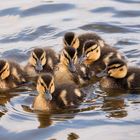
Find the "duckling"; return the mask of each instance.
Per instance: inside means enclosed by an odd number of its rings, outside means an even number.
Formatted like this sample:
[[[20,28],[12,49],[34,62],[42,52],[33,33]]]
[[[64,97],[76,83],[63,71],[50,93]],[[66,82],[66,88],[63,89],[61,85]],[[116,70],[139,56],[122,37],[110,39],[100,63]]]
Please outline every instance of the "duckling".
[[[76,70],[75,65],[77,62],[77,53],[76,49],[75,49],[71,47],[67,47],[65,48],[64,48],[60,55],[60,62],[58,64],[55,68],[54,75],[56,83],[57,84],[68,83],[75,84],[76,82],[76,72],[75,74]]]
[[[73,32],[67,32],[64,36],[63,41],[64,47],[68,47],[71,46],[76,49],[77,49],[78,57],[79,59],[82,54],[83,47],[85,42],[89,40],[96,40],[100,45],[102,47],[106,46],[105,41],[99,36],[95,33],[88,33],[80,34],[79,36],[75,36],[77,35]]]
[[[110,61],[107,66],[104,72],[105,76],[101,79],[100,84],[102,88],[115,89],[140,89],[140,68],[136,67],[131,67],[127,66],[127,64],[124,60],[118,59],[114,59]]]
[[[82,95],[84,95],[80,90],[75,84],[62,84],[58,86],[55,85],[54,77],[50,74],[42,74],[44,75],[39,75],[38,80],[37,78],[37,83],[36,87],[38,94],[35,98],[32,106],[34,110],[46,111],[50,111],[54,109],[65,108],[67,108],[73,106],[77,106],[82,100],[84,96]]]
[[[109,47],[101,47],[99,43],[95,40],[91,40],[86,42],[83,48],[83,55],[81,61],[83,64],[87,66],[87,70],[88,72],[86,73],[90,73],[91,76],[96,75],[106,68],[106,66],[109,62],[110,60],[114,58],[125,59],[123,55],[116,50],[115,48]]]
[[[26,81],[27,83],[27,75],[22,69],[19,65],[14,62],[12,62],[5,60],[0,60],[0,89],[5,90],[6,90],[17,87],[25,83]]]
[[[34,76],[38,73],[43,72],[48,72],[53,73],[54,67],[58,62],[58,58],[55,52],[50,48],[45,49],[41,48],[35,48],[32,52],[29,59],[28,63],[25,67],[25,71],[27,71],[29,75]]]

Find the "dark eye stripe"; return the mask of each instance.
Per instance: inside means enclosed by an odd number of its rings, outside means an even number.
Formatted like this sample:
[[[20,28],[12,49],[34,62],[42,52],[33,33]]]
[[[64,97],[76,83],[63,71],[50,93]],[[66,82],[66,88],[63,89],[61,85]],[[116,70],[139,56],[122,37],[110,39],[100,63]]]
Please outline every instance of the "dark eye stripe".
[[[124,65],[119,65],[121,66],[115,67],[116,66],[109,68],[108,69],[108,70],[115,69],[117,69],[123,66]]]
[[[72,45],[75,44],[76,40],[76,38],[72,43]]]
[[[46,85],[45,87],[44,83],[40,82],[41,86],[43,86],[45,89],[46,91]]]
[[[63,53],[65,57],[66,58],[67,58],[70,63],[70,58],[64,53]]]
[[[33,55],[32,56],[37,62],[37,58]]]
[[[97,47],[86,52],[86,56],[89,52],[95,51],[93,50],[97,49],[98,45]]]
[[[44,58],[44,57],[45,56],[41,57],[41,60],[45,59]]]
[[[8,67],[7,67],[1,71],[0,74],[1,75]]]

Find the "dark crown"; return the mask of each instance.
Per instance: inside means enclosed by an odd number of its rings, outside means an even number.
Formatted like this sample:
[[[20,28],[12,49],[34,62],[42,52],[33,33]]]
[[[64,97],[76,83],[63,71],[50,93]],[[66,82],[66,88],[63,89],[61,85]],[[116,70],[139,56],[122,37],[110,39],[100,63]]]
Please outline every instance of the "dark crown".
[[[77,50],[72,47],[68,47],[66,48],[65,49],[65,50],[71,58],[73,58],[76,52],[76,51]]]
[[[93,40],[89,40],[87,41],[86,41],[84,45],[84,49],[86,50],[92,46],[98,44],[97,41]]]
[[[120,59],[113,59],[108,63],[108,67],[115,64],[120,64],[122,66],[127,64],[122,60]]]
[[[2,70],[6,63],[6,61],[4,60],[0,60],[0,72]]]
[[[53,78],[54,77],[50,74],[42,74],[41,77],[46,85],[47,85],[47,88],[49,86]]]
[[[64,40],[66,41],[68,45],[71,45],[72,41],[73,41],[74,37],[75,36],[73,32],[67,32],[64,36]]]
[[[42,48],[35,48],[33,51],[36,55],[39,59],[42,55],[44,51]]]

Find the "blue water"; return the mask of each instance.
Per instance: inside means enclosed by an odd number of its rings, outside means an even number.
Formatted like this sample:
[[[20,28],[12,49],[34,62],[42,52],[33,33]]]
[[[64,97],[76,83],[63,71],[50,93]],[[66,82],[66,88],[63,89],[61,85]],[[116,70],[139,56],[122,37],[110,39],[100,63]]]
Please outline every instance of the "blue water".
[[[108,43],[126,55],[129,65],[136,65],[140,67],[140,0],[88,0],[74,1],[66,0],[68,1],[60,0],[37,0],[39,1],[31,0],[13,0],[15,1],[7,0],[1,1],[0,2],[0,58],[9,59],[17,62],[24,66],[27,62],[30,51],[35,47],[45,47],[50,46],[57,52],[63,48],[62,38],[65,32],[69,31],[73,31],[78,34],[90,31],[96,32],[98,34]],[[3,140],[45,140],[53,139],[62,140],[72,140],[75,138],[82,140],[100,139],[115,140],[140,140],[140,93],[131,93],[128,91],[124,92],[118,91],[112,94],[101,90],[97,84],[95,85],[90,85],[85,89],[88,94],[87,101],[81,104],[77,110],[72,110],[64,112],[59,112],[55,114],[34,113],[30,108],[33,100],[35,91],[23,91],[0,93],[0,139]]]

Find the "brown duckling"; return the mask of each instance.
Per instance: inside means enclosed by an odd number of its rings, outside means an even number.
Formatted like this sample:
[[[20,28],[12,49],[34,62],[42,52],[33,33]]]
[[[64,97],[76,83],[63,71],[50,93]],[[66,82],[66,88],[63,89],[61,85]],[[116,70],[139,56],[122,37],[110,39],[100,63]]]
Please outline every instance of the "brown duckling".
[[[100,84],[102,88],[119,89],[140,89],[140,68],[136,67],[130,67],[126,65],[128,64],[124,61],[120,59],[114,59],[110,61],[105,70],[104,73],[107,76],[105,76],[101,79]]]
[[[26,82],[27,82],[27,75],[22,69],[19,65],[14,62],[12,62],[5,60],[0,60],[0,89],[5,90],[13,88],[18,87]]]
[[[99,44],[102,48],[103,47],[106,46],[105,41],[99,36],[95,33],[85,33],[78,35],[80,36],[75,36],[77,35],[73,32],[67,32],[64,36],[63,40],[64,46],[65,47],[70,47],[70,46],[76,49],[77,49],[77,54],[79,58],[80,58],[80,57],[82,54],[84,43],[89,40],[96,40]]]
[[[67,47],[63,49],[60,55],[60,61],[56,67],[54,72],[54,76],[55,78],[56,84],[69,83],[75,84],[76,80],[75,74],[76,70],[75,65],[77,62],[77,53],[76,49],[75,49],[71,47]]]
[[[44,72],[42,73],[47,72],[53,73],[54,67],[58,62],[58,58],[55,52],[50,48],[45,49],[41,48],[35,48],[32,52],[29,59],[28,63],[25,67],[25,69],[28,73],[29,74],[32,76],[35,76],[37,73]]]
[[[87,70],[88,72],[86,73],[90,73],[91,76],[95,74],[98,74],[99,73],[106,68],[106,66],[109,62],[110,60],[114,58],[125,59],[123,55],[114,48],[108,47],[101,47],[99,43],[95,40],[91,40],[86,42],[83,48],[83,55],[81,60],[83,63],[83,64],[87,66]]]
[[[66,108],[74,106],[77,106],[82,100],[84,96],[83,96],[84,94],[79,90],[75,84],[61,84],[58,86],[55,85],[54,77],[50,74],[43,74],[38,77],[36,89],[37,89],[38,94],[35,98],[33,104],[33,108],[34,110],[47,111],[51,111],[53,109]]]

